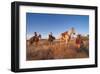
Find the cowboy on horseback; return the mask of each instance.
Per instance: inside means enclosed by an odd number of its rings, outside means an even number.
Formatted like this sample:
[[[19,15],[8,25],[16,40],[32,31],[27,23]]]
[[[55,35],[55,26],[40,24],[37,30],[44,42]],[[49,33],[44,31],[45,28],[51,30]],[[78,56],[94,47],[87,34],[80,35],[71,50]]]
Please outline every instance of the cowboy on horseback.
[[[38,36],[37,32],[34,32],[34,36],[30,39],[30,44],[33,44],[33,42],[35,46],[36,44],[36,47],[39,43],[39,42],[41,35]]]
[[[55,38],[52,34],[52,32],[50,32],[48,39],[48,40],[50,44],[51,45],[52,45],[54,40],[55,40]]]

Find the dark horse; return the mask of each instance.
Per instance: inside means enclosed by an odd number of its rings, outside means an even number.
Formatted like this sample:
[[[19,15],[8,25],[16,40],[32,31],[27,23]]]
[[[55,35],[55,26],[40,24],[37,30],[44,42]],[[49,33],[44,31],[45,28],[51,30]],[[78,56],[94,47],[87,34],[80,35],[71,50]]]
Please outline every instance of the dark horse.
[[[49,35],[49,36],[48,40],[50,45],[52,45],[54,40],[55,40],[55,38],[52,34],[51,32]]]

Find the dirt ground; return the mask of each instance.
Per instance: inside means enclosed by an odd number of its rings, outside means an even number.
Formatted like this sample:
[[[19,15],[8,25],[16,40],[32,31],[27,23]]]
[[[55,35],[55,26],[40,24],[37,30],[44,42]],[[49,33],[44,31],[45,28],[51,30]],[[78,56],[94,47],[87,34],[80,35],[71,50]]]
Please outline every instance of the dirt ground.
[[[40,40],[38,45],[37,46],[33,44],[31,45],[28,44],[28,40],[26,46],[27,47],[26,54],[26,58],[27,62],[29,60],[41,60],[56,59],[69,59],[84,58],[89,58],[89,48],[88,41],[86,41],[84,42],[84,46],[83,46],[79,49],[77,49],[75,45],[75,41],[73,40],[70,41],[68,46],[64,43],[66,42],[61,42],[58,40],[56,40],[52,43],[54,44],[49,44],[49,43],[46,39],[42,40],[44,39]]]

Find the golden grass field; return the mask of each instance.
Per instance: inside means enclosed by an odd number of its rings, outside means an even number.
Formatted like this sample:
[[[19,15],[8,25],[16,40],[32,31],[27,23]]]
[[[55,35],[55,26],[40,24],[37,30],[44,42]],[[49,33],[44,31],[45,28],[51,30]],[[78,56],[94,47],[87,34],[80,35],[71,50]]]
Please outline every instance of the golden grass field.
[[[26,48],[27,46],[26,54],[26,58],[27,62],[29,60],[41,60],[56,59],[69,59],[84,58],[89,58],[89,41],[87,38],[84,42],[84,46],[83,46],[79,49],[76,48],[75,44],[75,40],[70,40],[68,48],[66,45],[63,41],[61,43],[59,40],[55,40],[51,46],[48,41],[49,40],[43,39],[42,38],[39,42],[38,46],[34,45],[35,44],[29,45],[27,40]]]

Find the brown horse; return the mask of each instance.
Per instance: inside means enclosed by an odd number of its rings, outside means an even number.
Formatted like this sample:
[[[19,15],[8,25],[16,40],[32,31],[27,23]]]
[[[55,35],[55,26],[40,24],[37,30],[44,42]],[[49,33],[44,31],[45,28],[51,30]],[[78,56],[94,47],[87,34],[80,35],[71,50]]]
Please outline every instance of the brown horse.
[[[76,33],[75,32],[75,30],[72,26],[72,28],[65,32],[61,33],[60,38],[60,44],[63,40],[65,42],[68,47],[68,45],[71,39],[72,34]]]
[[[66,44],[67,46],[70,39],[70,35],[69,37],[68,32],[65,32],[61,34],[60,41],[62,42],[63,40]]]
[[[30,45],[35,44],[33,45],[38,46],[39,42],[40,38],[41,40],[41,35],[39,34],[38,36],[36,32],[34,32],[35,35],[29,39],[29,43]]]

